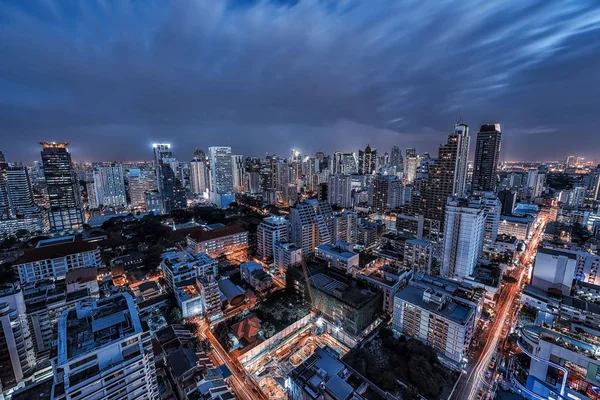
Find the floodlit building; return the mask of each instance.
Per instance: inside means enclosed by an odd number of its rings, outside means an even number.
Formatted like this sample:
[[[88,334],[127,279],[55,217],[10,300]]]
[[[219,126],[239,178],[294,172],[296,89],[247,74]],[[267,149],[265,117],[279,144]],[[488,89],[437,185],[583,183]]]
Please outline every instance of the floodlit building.
[[[454,279],[459,279],[472,275],[482,251],[484,239],[486,216],[485,211],[480,201],[451,198],[447,202],[444,235],[444,246],[443,259],[441,271],[442,276]]]
[[[80,236],[63,236],[51,239],[40,240],[34,248],[26,250],[22,256],[15,261],[14,268],[17,270],[21,283],[33,283],[37,281],[49,279],[51,280],[64,279],[68,271],[78,268],[100,267],[102,264],[98,238],[84,239]]]
[[[248,232],[241,228],[233,226],[228,226],[210,230],[196,229],[189,233],[187,237],[187,247],[194,253],[206,253],[212,257],[217,257],[221,255],[230,255],[238,252],[243,253],[247,252],[248,246]]]
[[[64,312],[59,319],[58,332],[58,355],[56,363],[56,373],[54,379],[54,399],[58,400],[75,398],[114,399],[121,397],[133,398],[160,399],[151,340],[150,332],[144,332],[132,297],[127,293],[120,293],[87,305],[82,305]]]

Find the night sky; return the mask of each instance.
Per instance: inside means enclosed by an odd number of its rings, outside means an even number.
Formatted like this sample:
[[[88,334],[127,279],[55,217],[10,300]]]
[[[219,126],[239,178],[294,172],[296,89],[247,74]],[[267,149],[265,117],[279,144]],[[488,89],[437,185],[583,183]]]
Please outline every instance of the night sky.
[[[230,145],[236,155],[288,154],[292,147],[310,155],[318,151],[356,151],[369,143],[383,152],[396,145],[434,154],[459,117],[471,126],[472,137],[481,123],[500,122],[503,127],[502,159],[559,160],[572,153],[600,160],[600,1],[492,1],[488,0],[426,1],[375,0],[363,1],[302,0],[298,2],[262,1],[182,0],[46,1],[0,0],[0,148],[10,162],[39,160],[40,140],[69,141],[75,161],[152,159],[151,142],[171,142],[177,159],[190,160],[195,146]]]

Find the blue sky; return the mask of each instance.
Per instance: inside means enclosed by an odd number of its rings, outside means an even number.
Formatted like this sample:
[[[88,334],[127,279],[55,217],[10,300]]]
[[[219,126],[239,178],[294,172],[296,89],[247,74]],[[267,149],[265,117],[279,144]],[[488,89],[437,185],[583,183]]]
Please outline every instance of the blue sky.
[[[473,136],[481,123],[500,122],[503,127],[503,159],[558,159],[574,152],[597,160],[600,143],[600,3],[596,1],[382,1],[247,1],[181,0],[169,2],[148,0],[0,2],[0,128],[3,140],[0,146],[9,160],[28,161],[39,158],[38,140],[67,140],[76,160],[119,160],[150,159],[152,141],[171,141],[178,159],[191,159],[194,148],[229,144],[235,153],[244,155],[285,154],[294,147],[310,155],[317,151],[355,151],[369,144],[387,152],[393,144],[435,154],[459,116],[470,125]]]

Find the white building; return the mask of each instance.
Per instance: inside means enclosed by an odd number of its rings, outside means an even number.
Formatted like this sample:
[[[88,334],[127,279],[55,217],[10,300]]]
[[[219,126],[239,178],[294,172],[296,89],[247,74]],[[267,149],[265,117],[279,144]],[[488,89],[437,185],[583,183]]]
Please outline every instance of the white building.
[[[350,175],[335,174],[329,177],[328,182],[328,196],[327,200],[330,204],[345,208],[351,208],[353,204],[352,193],[352,180]]]
[[[278,268],[279,272],[284,274],[289,266],[297,265],[302,262],[302,249],[297,247],[294,243],[277,243],[275,247],[274,256],[274,265]]]
[[[77,268],[100,267],[102,263],[99,247],[98,238],[84,239],[80,236],[63,236],[52,239],[42,240],[38,242],[35,248],[26,250],[22,256],[15,261],[14,267],[18,272],[20,283],[32,283],[41,280],[48,279],[53,280],[66,278],[66,272]]]
[[[358,214],[354,211],[346,210],[342,212],[335,212],[333,215],[333,228],[332,241],[336,242],[340,240],[356,244],[358,232]]]
[[[415,272],[422,272],[428,274],[432,273],[431,269],[433,260],[433,247],[431,243],[427,241],[415,239],[410,239],[405,241],[404,252],[404,258],[403,262],[405,268],[413,270]]]
[[[431,347],[455,363],[460,364],[466,361],[465,356],[470,344],[476,325],[476,307],[469,303],[442,291],[410,284],[395,295],[392,326],[396,330],[410,337],[417,339]]]
[[[244,262],[245,263],[240,264],[240,273],[243,280],[247,282],[250,286],[260,292],[267,290],[273,286],[273,280],[271,276],[267,273],[263,269],[262,265],[252,261]]]
[[[460,199],[452,198],[448,200],[446,210],[444,236],[444,246],[443,259],[441,271],[442,276],[453,279],[466,277],[472,275],[482,251],[485,231],[486,213],[480,201],[476,200],[469,201],[465,199]]]
[[[244,193],[245,189],[246,173],[245,168],[244,160],[242,155],[232,155],[232,165],[233,185],[233,189],[234,193]]]
[[[288,222],[284,217],[272,216],[264,219],[258,227],[257,230],[257,254],[260,259],[264,261],[271,260],[274,258],[275,248],[277,242],[287,242],[288,238]]]
[[[203,195],[207,191],[208,187],[208,171],[205,159],[203,160],[194,158],[190,163],[190,184],[191,192],[196,195]]]
[[[58,330],[58,355],[56,363],[55,385],[54,400],[82,398],[89,399],[143,398],[153,400],[159,400],[158,386],[150,332],[144,332],[132,297],[127,293],[121,293],[86,305],[82,305],[64,312],[59,319]],[[60,392],[55,388],[61,388]]]
[[[290,210],[290,227],[291,231],[290,240],[297,246],[302,249],[303,256],[308,256],[313,254],[316,246],[326,243],[331,243],[332,239],[333,225],[333,213],[330,206],[327,202],[310,199],[298,204]]]
[[[533,232],[533,225],[535,218],[529,215],[525,216],[508,216],[504,215],[500,217],[500,222],[498,228],[498,234],[513,236],[522,241],[528,240],[531,236]]]
[[[161,268],[163,272],[163,276],[170,290],[174,292],[179,286],[189,284],[190,280],[194,280],[197,278],[203,278],[209,275],[217,276],[217,261],[212,258],[205,253],[200,253],[194,254],[183,251],[176,252],[171,251],[162,254]]]
[[[491,244],[495,242],[498,235],[502,208],[502,204],[496,195],[490,192],[486,192],[480,197],[486,214],[485,235],[485,243]]]
[[[111,166],[99,166],[94,173],[94,185],[96,189],[97,201],[98,204],[110,207],[123,206],[123,207],[127,205],[123,168],[121,165],[116,164]]]
[[[131,206],[135,208],[145,209],[145,198],[144,196],[146,192],[150,192],[157,189],[157,181],[155,169],[145,168],[131,168],[128,172],[128,187]],[[89,190],[88,192],[88,199],[89,197]]]
[[[315,252],[316,257],[329,263],[330,267],[338,269],[348,273],[352,273],[352,269],[359,266],[359,254],[349,250],[348,247],[351,247],[345,242],[338,242],[334,245],[330,244],[323,244],[316,247]]]
[[[210,166],[210,201],[214,204],[223,208],[227,208],[231,202],[235,201],[231,147],[215,146],[208,148],[208,154]]]
[[[0,352],[2,359],[2,363],[0,363],[0,389],[5,390],[15,386],[22,381],[26,373],[30,371],[35,365],[36,361],[33,342],[30,333],[26,315],[26,307],[22,290],[17,283],[14,285],[0,286],[0,339]]]

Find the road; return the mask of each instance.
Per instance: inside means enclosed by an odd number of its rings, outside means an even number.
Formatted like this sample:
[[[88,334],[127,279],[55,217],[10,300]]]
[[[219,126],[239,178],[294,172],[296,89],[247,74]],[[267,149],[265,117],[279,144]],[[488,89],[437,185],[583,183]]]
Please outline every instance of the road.
[[[496,353],[499,343],[504,341],[506,336],[503,332],[506,321],[510,321],[515,313],[519,305],[514,301],[524,283],[524,279],[529,270],[527,266],[534,256],[542,237],[547,220],[546,214],[539,218],[540,222],[533,235],[526,250],[521,256],[519,261],[520,265],[517,283],[506,283],[504,288],[501,293],[495,307],[497,313],[493,323],[489,330],[483,349],[467,374],[467,378],[462,388],[458,390],[453,398],[458,400],[467,399],[476,399],[481,387],[488,393],[490,386],[485,380],[485,375],[489,367],[492,357]]]
[[[233,360],[221,345],[213,334],[208,325],[205,321],[201,321],[199,325],[198,336],[201,338],[208,338],[211,344],[211,351],[209,355],[213,362],[216,366],[224,364],[228,367],[233,375],[227,379],[230,385],[235,394],[237,399],[246,400],[265,400],[266,398],[257,386],[252,389],[253,384],[246,381],[242,367],[238,362]]]

